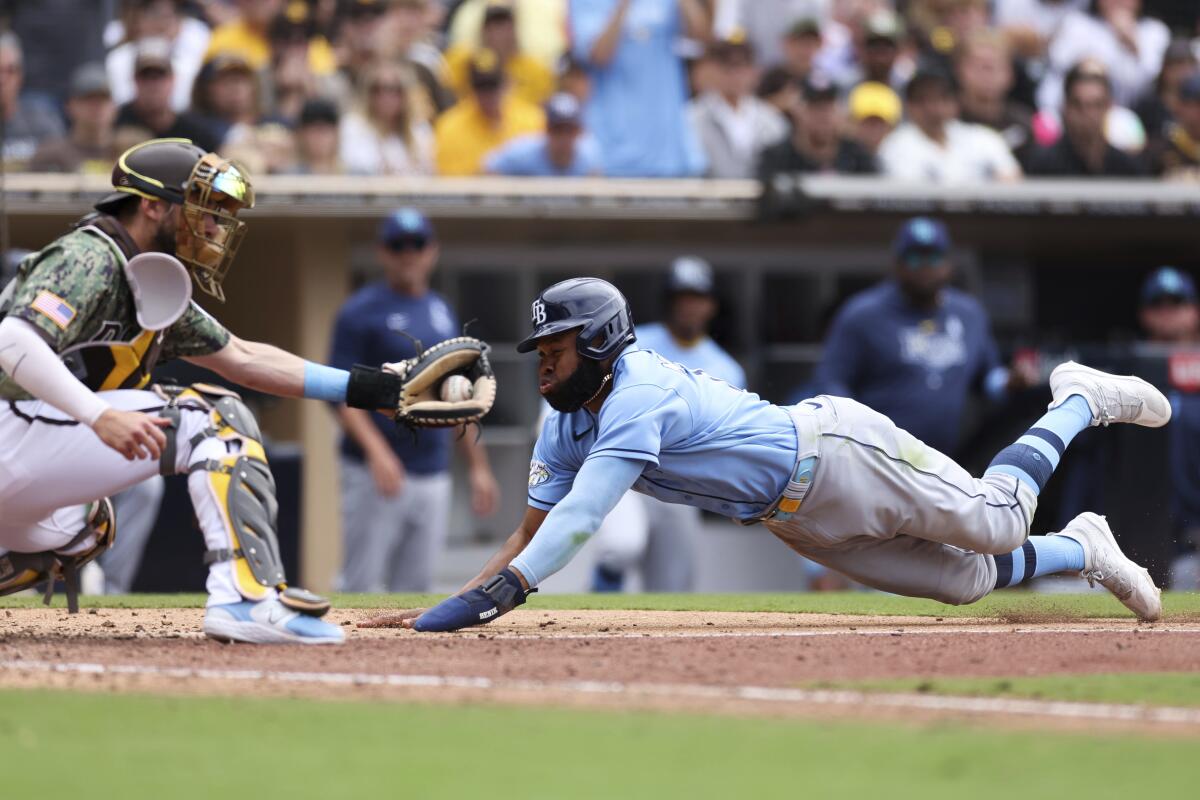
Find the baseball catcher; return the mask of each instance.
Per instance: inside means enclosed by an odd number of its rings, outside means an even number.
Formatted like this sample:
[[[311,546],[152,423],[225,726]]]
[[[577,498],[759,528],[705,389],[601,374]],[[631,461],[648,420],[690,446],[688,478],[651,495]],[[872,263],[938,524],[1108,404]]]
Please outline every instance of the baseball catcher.
[[[319,618],[330,608],[327,600],[287,584],[276,534],[277,498],[257,421],[236,393],[214,386],[148,386],[154,365],[179,357],[211,370],[235,384],[279,396],[306,397],[380,411],[409,426],[453,425],[479,421],[491,407],[496,388],[483,344],[466,338],[385,368],[357,367],[350,373],[309,362],[269,344],[239,340],[191,299],[192,285],[223,301],[223,282],[246,228],[237,213],[255,202],[250,178],[242,168],[183,139],[155,139],[130,148],[113,168],[113,191],[67,233],[21,263],[17,276],[0,297],[0,595],[64,578],[71,610],[76,609],[76,571],[111,545],[118,528],[107,497],[157,474],[184,475],[205,542],[208,599],[203,631],[213,638],[250,642],[338,643],[344,639],[341,629]],[[475,384],[472,397],[459,403],[437,400],[439,382],[461,373]]]
[[[973,603],[993,591],[1046,574],[1067,572],[1102,585],[1143,621],[1161,617],[1160,593],[1147,572],[1122,553],[1104,517],[1085,512],[1057,533],[1029,536],[1038,497],[1073,437],[1090,426],[1127,423],[1156,428],[1169,422],[1172,409],[1163,394],[1138,377],[1111,375],[1068,361],[1051,374],[1052,400],[1048,412],[1014,443],[1000,451],[979,479],[869,408],[850,399],[821,395],[787,407],[776,406],[700,371],[691,370],[637,346],[628,302],[614,286],[596,278],[577,278],[549,286],[532,304],[532,331],[517,350],[538,353],[539,392],[552,407],[534,449],[529,476],[528,510],[516,531],[463,590],[427,611],[407,613],[368,624],[399,624],[421,631],[445,631],[489,622],[525,602],[529,593],[576,554],[629,488],[667,502],[693,505],[749,525],[761,524],[795,551],[876,589],[954,604]]]

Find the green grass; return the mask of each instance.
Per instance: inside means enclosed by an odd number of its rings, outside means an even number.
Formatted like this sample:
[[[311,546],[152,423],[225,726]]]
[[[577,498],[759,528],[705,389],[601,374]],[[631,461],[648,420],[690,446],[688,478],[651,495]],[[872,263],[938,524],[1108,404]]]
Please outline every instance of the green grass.
[[[874,593],[686,594],[634,594],[534,595],[526,608],[542,610],[604,609],[821,613],[868,615],[904,615],[955,618],[999,617],[1015,619],[1131,617],[1130,613],[1106,593],[1042,595],[1012,590],[999,592],[969,606],[949,606],[933,601]],[[139,595],[83,598],[84,607],[139,608],[202,607],[203,595],[175,595]],[[428,606],[442,597],[433,595],[388,594],[346,594],[333,596],[335,606],[343,608],[407,608]],[[1196,619],[1200,613],[1200,593],[1165,593],[1164,604],[1167,620]],[[0,608],[35,607],[41,604],[37,597],[0,598]],[[65,606],[65,599],[56,595],[55,605]]]
[[[821,682],[813,684],[810,688],[835,688],[879,692],[912,692],[975,697],[1000,697],[1165,706],[1200,707],[1200,673],[1137,673],[1027,676],[998,678],[992,677],[911,678],[845,682]]]
[[[268,797],[305,798],[472,798],[477,797],[666,799],[841,797],[1008,800],[1014,797],[1182,797],[1195,790],[1195,740],[1131,736],[996,731],[951,724],[915,726],[495,707],[464,707],[274,699],[208,698],[0,691],[0,751],[5,757],[5,797],[160,798]]]

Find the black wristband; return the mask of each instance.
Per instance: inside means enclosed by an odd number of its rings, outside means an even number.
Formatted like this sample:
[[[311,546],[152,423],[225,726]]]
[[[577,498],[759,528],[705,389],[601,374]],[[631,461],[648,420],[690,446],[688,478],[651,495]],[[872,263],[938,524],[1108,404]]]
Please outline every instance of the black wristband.
[[[373,410],[397,408],[404,381],[398,375],[376,368],[363,365],[354,365],[350,372],[350,378],[347,386],[346,405],[350,407]]]

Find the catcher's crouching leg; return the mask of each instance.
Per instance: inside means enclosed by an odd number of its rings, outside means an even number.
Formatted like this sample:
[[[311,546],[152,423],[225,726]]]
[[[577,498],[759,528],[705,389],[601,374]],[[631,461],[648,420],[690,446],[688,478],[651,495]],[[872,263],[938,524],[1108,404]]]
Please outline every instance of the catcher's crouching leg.
[[[107,497],[88,506],[86,522],[77,535],[61,549],[36,553],[24,553],[10,552],[0,555],[0,596],[14,593],[45,583],[44,602],[49,604],[56,582],[63,579],[69,613],[78,613],[79,573],[81,568],[112,547],[116,534],[116,518],[112,503]]]
[[[176,422],[183,410],[207,409],[210,424],[190,439],[192,454],[188,468],[189,488],[206,538],[205,564],[210,567],[230,561],[234,589],[247,601],[265,600],[275,591],[282,605],[308,616],[321,617],[331,608],[328,600],[308,591],[287,585],[277,535],[278,506],[276,488],[263,447],[261,431],[251,411],[236,394],[220,388],[201,384],[175,392],[164,415]],[[164,472],[175,467],[174,453],[163,453]]]

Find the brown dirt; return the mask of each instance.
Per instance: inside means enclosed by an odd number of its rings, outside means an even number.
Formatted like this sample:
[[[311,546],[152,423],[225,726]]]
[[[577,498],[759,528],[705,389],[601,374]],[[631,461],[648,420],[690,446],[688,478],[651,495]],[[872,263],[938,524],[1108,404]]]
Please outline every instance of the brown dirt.
[[[468,702],[511,702],[768,714],[861,715],[904,718],[985,713],[882,706],[795,696],[760,698],[744,686],[783,692],[823,681],[865,678],[1032,675],[1058,673],[1183,671],[1200,669],[1200,625],[1189,622],[1141,626],[1129,620],[1018,621],[713,612],[518,611],[484,628],[440,636],[393,629],[359,629],[353,625],[375,614],[371,611],[335,610],[329,618],[348,633],[344,647],[221,645],[200,635],[201,610],[102,609],[71,616],[59,609],[14,609],[0,612],[0,686],[199,693],[238,693]],[[1062,718],[1052,723],[1070,727],[1115,724],[1163,730],[1200,732],[1198,719],[1164,725],[1143,719],[1096,721]],[[316,677],[283,677],[196,673],[203,670],[240,670],[315,673]],[[45,665],[102,665],[54,673]],[[1008,714],[1010,720],[1029,720],[1038,714]],[[411,676],[433,676],[428,686]]]

